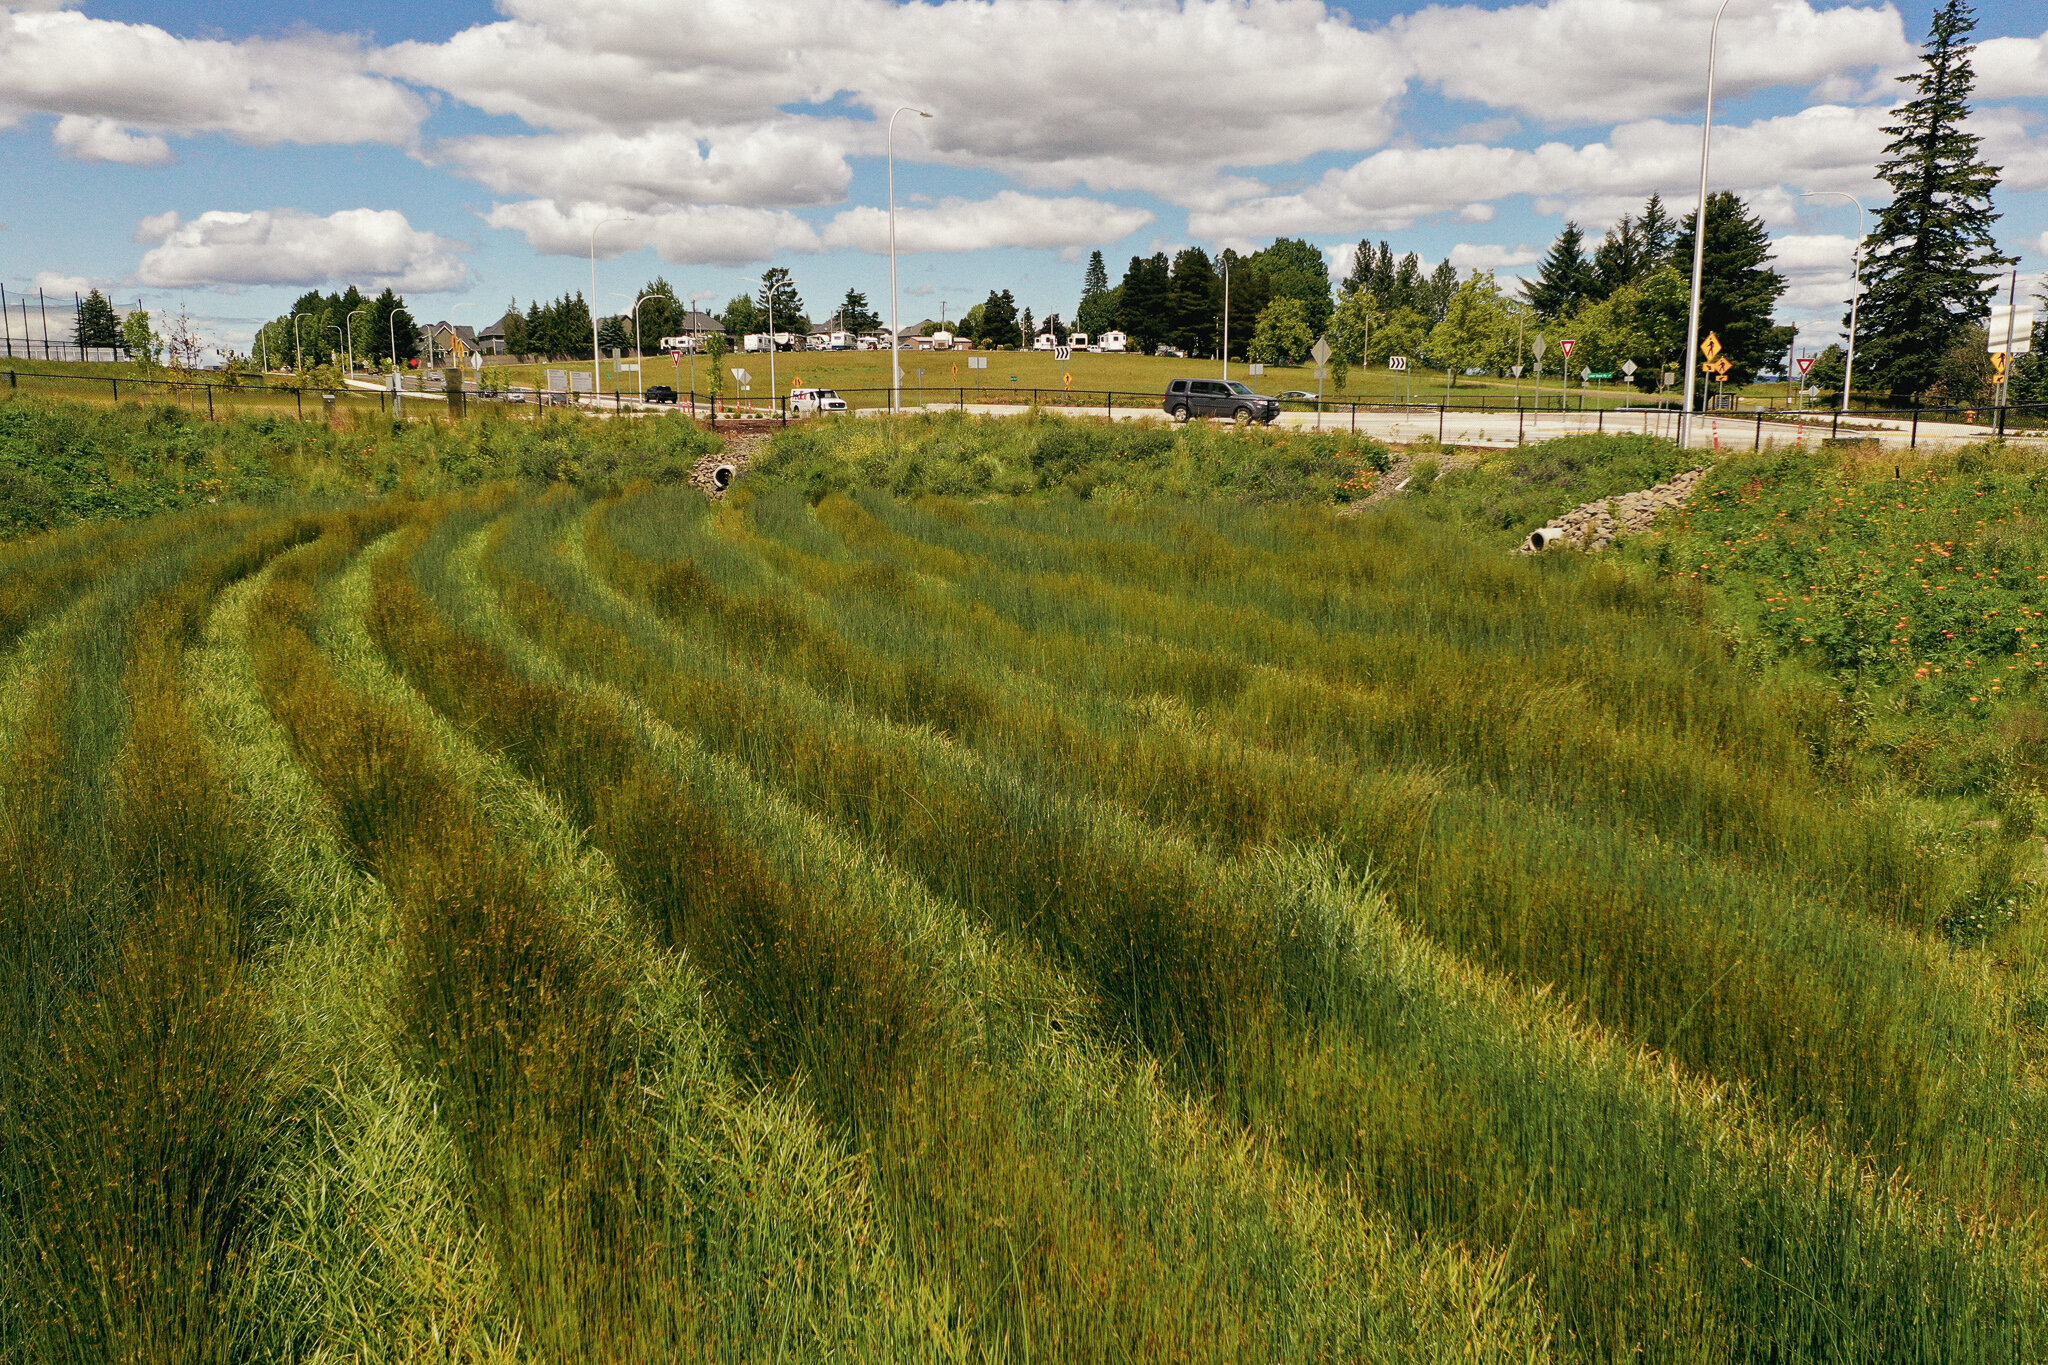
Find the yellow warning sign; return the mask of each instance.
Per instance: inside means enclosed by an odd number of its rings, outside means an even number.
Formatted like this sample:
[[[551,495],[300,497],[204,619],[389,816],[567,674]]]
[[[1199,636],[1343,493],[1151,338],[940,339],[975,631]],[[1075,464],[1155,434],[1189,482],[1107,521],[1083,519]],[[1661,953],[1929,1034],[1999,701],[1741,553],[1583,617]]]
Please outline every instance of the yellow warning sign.
[[[1063,376],[1064,389],[1071,391],[1072,383],[1072,377],[1070,372],[1066,372]]]
[[[1708,362],[1713,362],[1719,358],[1723,349],[1716,334],[1710,333],[1700,346],[1701,353]]]
[[[1994,382],[2002,382],[2006,379],[2010,358],[2008,354],[2003,352],[1996,352],[1991,355]]]

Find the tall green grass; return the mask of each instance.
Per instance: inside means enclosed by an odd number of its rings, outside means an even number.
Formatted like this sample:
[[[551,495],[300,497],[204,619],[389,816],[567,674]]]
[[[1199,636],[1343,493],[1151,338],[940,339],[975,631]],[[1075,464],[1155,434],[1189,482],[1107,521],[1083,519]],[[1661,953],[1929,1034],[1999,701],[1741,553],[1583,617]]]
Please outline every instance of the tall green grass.
[[[1230,1109],[1293,1133],[1346,1131],[1357,1144],[1305,1145],[1303,1156],[1359,1178],[1362,1170],[1420,1196],[1393,1201],[1431,1233],[1515,1239],[1509,1204],[1446,1200],[1466,1169],[1496,1170],[1486,1189],[1514,1188],[1496,1169],[1535,1159],[1546,1218],[1561,1239],[1527,1265],[1570,1329],[1603,1353],[1673,1332],[1703,1348],[1718,1330],[1766,1352],[1794,1339],[1811,1308],[1811,1285],[1844,1283],[1814,1260],[1790,1266],[1798,1291],[1755,1271],[1762,1249],[1743,1246],[1743,1230],[1816,1216],[1835,1188],[1861,1187],[1854,1161],[1809,1148],[1818,1166],[1786,1187],[1755,1182],[1776,1160],[1754,1147],[1729,1170],[1707,1156],[1746,1146],[1680,1123],[1685,1162],[1666,1154],[1666,1170],[1692,1173],[1672,1183],[1593,1174],[1630,1169],[1642,1131],[1618,1114],[1657,1095],[1558,1066],[1525,1107],[1503,1114],[1489,1108],[1511,1060],[1484,1041],[1495,1031],[1459,1010],[1438,1044],[1447,1050],[1418,1075],[1413,1057],[1384,1050],[1407,1039],[1368,982],[1386,979],[1353,946],[1357,913],[1309,892],[1317,876],[1274,877],[1265,860],[1221,861],[1095,807],[1003,778],[936,737],[844,713],[804,687],[774,683],[706,648],[633,625],[630,614],[558,570],[555,607],[509,591],[506,606],[567,660],[632,691],[665,717],[871,841],[931,886],[1071,967],[1095,998],[1098,1028],[1146,1047],[1199,1092],[1231,1098]],[[1696,1273],[1588,1276],[1570,1267],[1612,1227],[1647,1221],[1684,1246]],[[1932,1280],[1974,1324],[1952,1339],[2001,1356],[2017,1341],[1967,1308],[1978,1271],[1941,1271]],[[1905,1348],[1921,1329],[1858,1299],[1821,1309],[1862,1314],[1853,1338]],[[1385,1092],[1413,1115],[1383,1134],[1357,1128],[1357,1096]],[[1917,1279],[1917,1232],[1872,1262],[1877,1280]],[[1795,1239],[1801,1255],[1834,1256],[1843,1244],[1814,1225]],[[1397,782],[1381,794],[1383,819],[1413,805]],[[1844,1213],[1858,1227],[1885,1225],[1892,1216],[1873,1209]],[[1335,1063],[1358,1081],[1314,1080],[1313,1067]],[[1976,1265],[1972,1233],[1949,1254]],[[1444,1116],[1482,1115],[1447,1137]],[[1385,1040],[1361,1055],[1338,1038]],[[1764,1199],[1776,1213],[1738,1212],[1748,1199]],[[1332,1049],[1304,1045],[1334,1029]]]

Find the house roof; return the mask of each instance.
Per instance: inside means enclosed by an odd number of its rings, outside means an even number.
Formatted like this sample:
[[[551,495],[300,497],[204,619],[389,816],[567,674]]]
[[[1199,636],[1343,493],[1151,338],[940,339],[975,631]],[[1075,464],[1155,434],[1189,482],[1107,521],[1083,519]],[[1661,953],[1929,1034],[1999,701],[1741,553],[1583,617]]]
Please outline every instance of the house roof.
[[[508,311],[504,316],[482,329],[477,335],[481,339],[502,339],[506,334],[508,323],[523,316],[514,311]]]

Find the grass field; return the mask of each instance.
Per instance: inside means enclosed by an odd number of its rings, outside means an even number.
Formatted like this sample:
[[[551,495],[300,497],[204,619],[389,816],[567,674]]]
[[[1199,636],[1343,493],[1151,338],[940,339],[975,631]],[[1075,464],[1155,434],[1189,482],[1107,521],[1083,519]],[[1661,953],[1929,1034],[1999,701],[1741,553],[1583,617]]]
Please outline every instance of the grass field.
[[[1049,352],[905,352],[901,356],[906,404],[949,404],[964,395],[965,401],[1030,402],[1034,388],[1045,403],[1070,390],[1163,396],[1167,384],[1176,376],[1221,377],[1221,362],[1128,355],[1077,353],[1063,365]],[[1511,380],[1462,376],[1450,387],[1443,371],[1418,367],[1405,376],[1383,368],[1352,369],[1341,392],[1324,380],[1323,395],[1331,402],[1458,402],[1515,405],[1518,386]],[[783,352],[775,357],[776,393],[799,385],[855,391],[854,406],[886,406],[890,359],[888,351],[872,352]],[[708,394],[709,359],[692,358],[647,357],[644,380]],[[1230,375],[1269,395],[1292,390],[1318,392],[1313,366],[1268,366],[1263,376],[1252,375],[1244,362],[1233,362]],[[769,358],[764,354],[729,354],[724,366],[745,368],[752,382],[747,398],[768,394]],[[1586,407],[1613,407],[1643,402],[1642,396],[1621,386],[1593,384],[1584,393]],[[544,367],[499,362],[494,358],[488,369],[500,382],[544,386]],[[603,388],[635,391],[636,374],[615,372],[611,360],[604,360]],[[1557,374],[1546,375],[1543,401],[1555,406],[1560,392]],[[1533,406],[1536,396],[1533,377],[1519,386],[1523,401]],[[977,372],[966,363],[972,354],[988,360],[988,369]],[[1575,378],[1568,393],[1571,406],[1578,407],[1582,388]],[[739,396],[733,377],[727,374],[725,396]],[[556,362],[554,368],[577,368],[573,362]]]
[[[1071,384],[1072,391],[1116,391],[1125,407],[1139,395],[1162,394],[1173,377],[1221,375],[1220,362],[1126,355],[1078,354],[1062,366],[1050,353],[1030,352],[903,352],[906,404],[923,406],[965,401],[1030,402],[1033,388],[1048,405]],[[1444,373],[1419,365],[1406,376],[1377,367],[1352,370],[1341,392],[1325,380],[1323,394],[1330,402],[1439,402],[1515,404],[1517,397],[1532,407],[1537,399],[1533,376],[1518,385],[1512,380],[1463,376],[1447,387]],[[852,390],[855,407],[885,406],[890,373],[888,352],[786,352],[775,357],[776,393],[801,385]],[[639,379],[688,391],[694,380],[699,396],[709,395],[708,358],[683,356],[680,364],[664,355],[647,357],[644,375],[616,371],[610,358],[603,364],[603,391],[636,392]],[[526,366],[501,357],[488,357],[489,378],[496,384],[544,388],[547,368],[590,371],[589,358]],[[1231,375],[1270,395],[1289,390],[1318,391],[1312,367],[1269,366],[1263,376],[1252,376],[1243,362],[1232,362]],[[0,373],[136,377],[133,366],[124,364],[0,360]],[[1584,390],[1574,378],[1566,396],[1572,408],[1625,406],[1644,402],[1643,396],[1616,384],[1594,384]],[[728,373],[725,397],[766,398],[769,384],[768,355],[732,354],[724,364],[748,370],[752,383],[745,396]],[[1782,403],[1784,386],[1759,385],[1741,392],[1764,403]],[[1558,375],[1547,374],[1543,391],[1544,404],[1555,407],[1560,393]],[[222,403],[261,401],[245,392],[216,395]],[[988,360],[987,371],[975,371],[966,364],[971,353]],[[96,396],[67,386],[50,389],[82,398]],[[273,385],[291,383],[288,371],[271,375]]]
[[[1109,483],[1075,478],[1108,459],[1074,423],[912,419],[895,434],[936,468],[1036,471],[1031,497],[892,497],[884,428],[835,465],[793,433],[720,505],[667,478],[710,443],[689,424],[521,423],[340,432],[197,421],[0,402],[0,454],[146,448],[270,473],[219,502],[116,505],[0,549],[0,1362],[1247,1361],[2031,1361],[2043,1350],[2048,1119],[2031,831],[1965,795],[1913,788],[1845,734],[1839,683],[1800,658],[1732,647],[1718,601],[1758,568],[1731,562],[1716,583],[1626,557],[1508,556],[1490,493],[1456,484],[1341,517],[1321,480],[1374,461],[1369,443],[1179,432]],[[1483,477],[1599,481],[1653,471],[1657,450],[1561,444]],[[388,490],[323,481],[351,452],[391,470]]]

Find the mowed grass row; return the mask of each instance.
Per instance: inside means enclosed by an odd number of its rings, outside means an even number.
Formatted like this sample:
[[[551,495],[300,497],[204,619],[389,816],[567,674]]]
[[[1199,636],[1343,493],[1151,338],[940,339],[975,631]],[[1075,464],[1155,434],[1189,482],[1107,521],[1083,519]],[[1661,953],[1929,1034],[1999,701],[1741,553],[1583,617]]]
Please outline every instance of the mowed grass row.
[[[1441,749],[1373,754],[1370,708],[1305,745],[1288,709],[1244,706],[1245,691],[1281,689],[1244,664],[1130,635],[1037,631],[963,604],[899,568],[812,556],[786,540],[764,541],[739,511],[721,514],[717,536],[683,503],[657,498],[641,539],[670,507],[682,509],[659,537],[685,560],[646,561],[613,543],[605,528],[632,516],[632,505],[599,509],[588,534],[590,555],[695,638],[717,640],[744,662],[897,721],[928,724],[1040,783],[1117,800],[1150,821],[1234,848],[1286,840],[1328,840],[1359,877],[1382,877],[1419,924],[1466,952],[1563,988],[1602,1017],[1708,1071],[1755,1083],[1787,1118],[1820,1120],[1847,1143],[1926,1174],[1948,1170],[1972,1196],[2027,1203],[2039,1162],[2037,1098],[2019,1078],[1975,969],[1958,970],[1945,949],[1780,887],[1735,859],[1707,859],[1612,828],[1568,800],[1542,807],[1542,787],[1508,800],[1493,782],[1460,782],[1457,767],[1410,770],[1392,815],[1374,801],[1396,763],[1453,759]],[[1882,841],[1853,807],[1794,832]],[[1528,729],[1583,719],[1497,706]],[[751,552],[757,545],[798,581],[777,587]],[[2019,1123],[2026,1141],[1985,1143]],[[1168,693],[1195,709],[1159,708],[1155,694]],[[1766,817],[1786,804],[1757,789]],[[807,584],[832,607],[803,607]],[[1677,773],[1675,745],[1655,756]],[[1749,773],[1752,788],[1768,787],[1770,773]]]
[[[249,843],[180,693],[179,664],[215,594],[312,532],[306,520],[238,511],[184,517],[150,535],[114,537],[128,551],[71,610],[46,626],[33,664],[16,649],[27,705],[11,716],[0,871],[6,910],[4,1039],[0,1039],[7,1242],[0,1307],[0,1348],[14,1358],[43,1360],[224,1359],[249,1346],[259,1287],[251,1267],[294,1083],[262,1023],[261,987],[250,971],[267,899],[248,859]]]
[[[667,632],[577,567],[573,534],[551,558],[548,518],[538,515],[508,534],[500,563],[505,609],[562,660],[642,699],[650,710],[861,837],[1005,936],[1051,954],[1087,986],[1100,1030],[1146,1049],[1197,1095],[1282,1140],[1307,1167],[1359,1182],[1418,1231],[1497,1244],[1541,1286],[1574,1348],[1602,1356],[1678,1339],[1705,1356],[1833,1349],[2002,1356],[2019,1348],[2035,1310],[1996,1262],[1991,1227],[1906,1196],[1899,1182],[1870,1182],[1860,1162],[1777,1131],[1724,1091],[1679,1086],[1555,1010],[1476,987],[1470,974],[1406,939],[1327,863],[1220,858],[1090,798],[1077,799],[1008,777],[928,730],[870,716]],[[1929,1294],[1947,1305],[1928,1318]]]
[[[483,620],[461,629],[412,581],[417,571],[459,612],[462,595],[443,563],[462,526],[450,521],[435,538],[385,559],[371,613],[374,631],[421,689],[463,726],[496,744],[557,799],[609,857],[653,935],[703,965],[732,1037],[768,1081],[802,1086],[872,1165],[880,1208],[913,1266],[958,1307],[960,1332],[986,1349],[1044,1351],[1063,1359],[1232,1359],[1275,1351],[1287,1340],[1312,1359],[1422,1349],[1439,1333],[1423,1306],[1451,1291],[1470,1301],[1459,1350],[1514,1353],[1539,1336],[1521,1289],[1502,1294],[1497,1264],[1474,1268],[1448,1247],[1388,1259],[1384,1233],[1369,1223],[1351,1235],[1313,1179],[1274,1182],[1239,1139],[1218,1140],[1166,1098],[1144,1099],[1150,1083],[1035,1020],[989,1004],[1016,997],[1060,1000],[1069,990],[1029,960],[1009,961],[962,926],[903,913],[903,895],[848,897],[837,886],[864,880],[853,867],[817,865],[819,835],[806,836],[791,876],[754,851],[778,819],[743,820],[746,782],[697,760],[697,775],[667,771],[618,704],[518,670]],[[1176,1131],[1189,1150],[1161,1157],[1156,1134]],[[1317,1209],[1318,1238],[1304,1237],[1303,1216]],[[1077,1104],[1099,1109],[1097,1121],[1082,1121]]]

